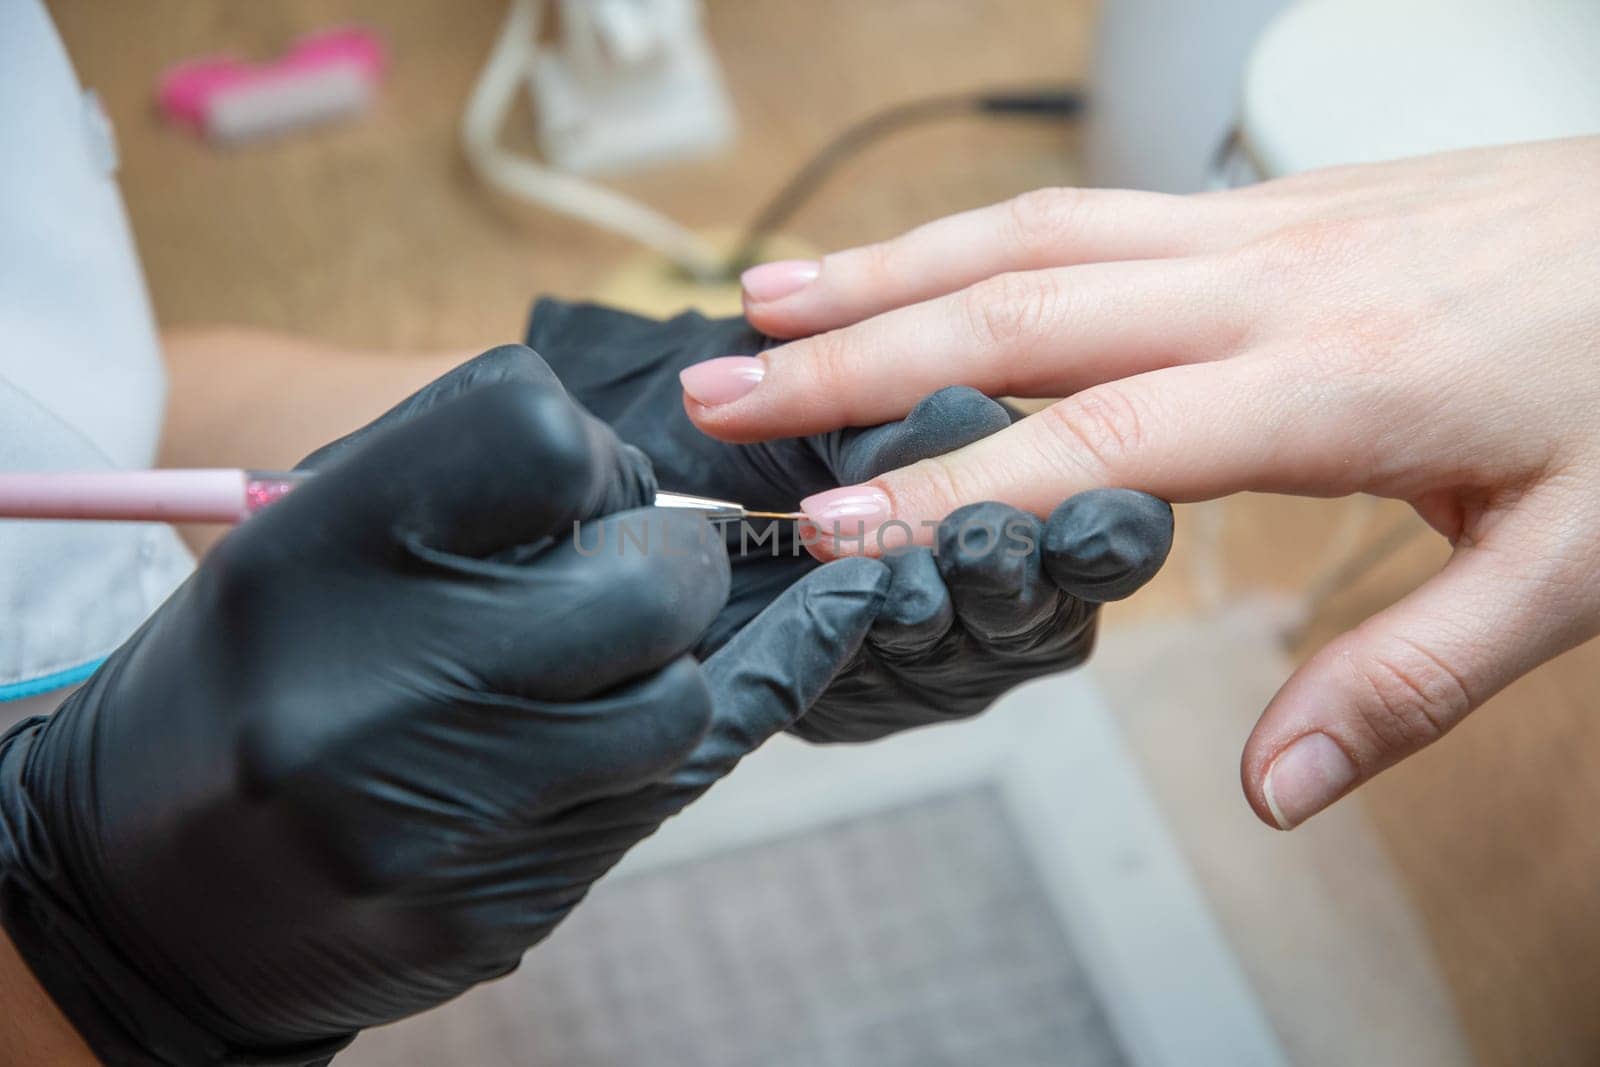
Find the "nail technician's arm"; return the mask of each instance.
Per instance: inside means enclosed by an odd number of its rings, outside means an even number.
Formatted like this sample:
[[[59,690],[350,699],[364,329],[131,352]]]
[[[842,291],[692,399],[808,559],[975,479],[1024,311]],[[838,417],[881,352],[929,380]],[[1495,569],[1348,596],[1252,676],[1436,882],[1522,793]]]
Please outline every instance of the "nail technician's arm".
[[[0,1067],[30,1067],[37,1064],[49,1064],[64,1067],[92,1067],[99,1062],[77,1032],[41,988],[26,964],[16,952],[4,932],[0,929],[0,1002],[6,1009],[0,1024]]]
[[[114,1064],[324,1063],[362,1028],[423,1010],[513,969],[623,854],[809,705],[854,652],[882,599],[886,568],[870,559],[824,569],[777,600],[719,655],[699,664],[687,651],[727,596],[727,556],[695,515],[632,508],[649,501],[655,483],[644,458],[576,406],[531,351],[511,345],[466,364],[363,431],[310,457],[320,476],[228,535],[184,586],[52,716],[27,720],[0,737],[0,925],[31,973],[98,1056]],[[622,551],[642,538],[662,551]]]
[[[472,353],[457,351],[431,352],[397,352],[357,349],[304,337],[244,327],[208,326],[164,330],[161,341],[169,379],[160,464],[167,467],[229,467],[275,469],[289,467],[313,448],[353,430],[464,361]],[[185,537],[196,550],[207,548],[225,532],[216,526],[185,529]]]
[[[807,504],[821,518],[844,497],[873,521],[934,519],[969,501],[994,498],[1041,514],[1064,495],[1090,486],[1129,486],[1180,502],[1256,490],[1327,496],[1364,492],[1406,500],[1456,547],[1449,565],[1420,590],[1324,647],[1277,694],[1246,745],[1244,787],[1261,818],[1288,828],[1440,736],[1509,682],[1600,630],[1600,145],[1593,136],[1316,172],[1235,191],[1192,197],[1054,189],[930,224],[893,241],[804,264],[767,265],[746,277],[747,314],[763,330],[804,341],[685,377],[691,418],[708,433],[738,442],[894,419],[930,389],[959,382],[991,393],[1069,397],[997,435]]]

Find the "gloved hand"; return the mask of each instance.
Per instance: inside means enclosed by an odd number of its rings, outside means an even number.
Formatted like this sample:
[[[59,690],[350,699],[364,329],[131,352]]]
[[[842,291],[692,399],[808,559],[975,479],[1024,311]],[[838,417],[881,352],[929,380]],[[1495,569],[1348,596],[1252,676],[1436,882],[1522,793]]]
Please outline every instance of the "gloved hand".
[[[944,522],[936,553],[921,547],[888,556],[893,578],[884,608],[853,664],[792,730],[815,741],[865,740],[921,724],[976,714],[1017,683],[1080,664],[1092,648],[1099,603],[1128,596],[1157,572],[1171,547],[1171,507],[1145,494],[1100,489],[1069,499],[1044,523],[1013,508],[993,503],[962,509]],[[972,388],[950,387],[931,394],[898,423],[746,445],[727,444],[700,433],[685,415],[677,372],[708,357],[758,352],[774,344],[739,319],[710,320],[690,312],[662,322],[603,307],[544,299],[532,311],[527,341],[544,356],[576,399],[649,456],[663,488],[738,501],[753,509],[787,511],[808,494],[851,483],[969,444],[1010,425],[1010,411]],[[799,545],[797,527],[784,522],[770,541],[765,526],[727,529],[733,580],[728,604],[697,646],[701,653],[721,646],[778,593],[819,565]],[[983,531],[1015,530],[1017,537],[992,538],[993,551],[982,551]]]
[[[28,720],[0,738],[0,921],[35,974],[101,1058],[117,1063],[323,1063],[361,1028],[422,1010],[514,968],[626,851],[807,706],[856,649],[888,582],[881,563],[828,569],[790,590],[703,666],[685,653],[723,605],[729,581],[724,548],[696,515],[652,510],[610,513],[647,502],[654,481],[643,458],[574,406],[534,354],[515,347],[488,353],[400,407],[372,431],[313,456],[320,475],[226,537],[191,578],[53,717]],[[658,551],[628,549],[618,530],[643,522]]]

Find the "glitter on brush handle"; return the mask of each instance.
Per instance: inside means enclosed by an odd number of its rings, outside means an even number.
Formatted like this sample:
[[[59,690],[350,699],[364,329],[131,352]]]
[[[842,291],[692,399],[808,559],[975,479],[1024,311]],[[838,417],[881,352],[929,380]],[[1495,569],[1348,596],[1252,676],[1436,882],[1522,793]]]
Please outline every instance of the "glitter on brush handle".
[[[245,490],[245,509],[248,514],[253,514],[265,507],[283,498],[299,484],[310,477],[307,472],[282,472],[248,471]]]

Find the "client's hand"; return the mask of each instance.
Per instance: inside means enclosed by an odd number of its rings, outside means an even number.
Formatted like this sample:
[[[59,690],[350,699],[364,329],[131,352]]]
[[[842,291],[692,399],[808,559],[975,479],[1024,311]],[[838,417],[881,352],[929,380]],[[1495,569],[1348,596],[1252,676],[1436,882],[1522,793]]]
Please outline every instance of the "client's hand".
[[[417,1012],[514,968],[627,850],[805,708],[853,655],[882,598],[887,571],[871,560],[825,570],[781,596],[718,655],[699,665],[687,651],[724,604],[729,575],[723,545],[694,514],[620,510],[648,503],[654,484],[646,461],[574,405],[531,352],[507,347],[465,366],[362,433],[311,458],[320,476],[230,534],[192,577],[52,718],[28,720],[0,739],[0,920],[31,969],[100,1057],[114,1063],[323,1063],[361,1028]],[[649,552],[618,531],[648,523]]]
[[[925,548],[888,553],[893,576],[887,602],[854,664],[793,729],[812,740],[864,740],[925,723],[977,714],[1017,683],[1082,663],[1093,644],[1098,603],[1128,596],[1158,570],[1171,545],[1171,509],[1151,496],[1116,492],[1083,494],[1065,503],[1047,524],[1000,504],[964,510],[944,525],[938,555]],[[759,351],[772,343],[738,319],[710,320],[693,313],[662,322],[607,308],[542,300],[533,311],[527,342],[546,358],[576,399],[648,455],[664,488],[726,498],[763,510],[791,510],[802,497],[854,482],[975,442],[1010,425],[1007,409],[974,389],[946,388],[926,397],[901,420],[866,429],[846,429],[749,445],[724,444],[699,433],[684,411],[678,371],[712,355]],[[758,524],[726,530],[733,568],[730,602],[699,644],[702,651],[720,647],[770,600],[819,565],[800,546],[795,526]]]
[[[789,436],[898,418],[932,388],[959,383],[996,393],[1067,398],[985,441],[810,502],[806,511],[824,523],[835,506],[873,525],[891,519],[917,526],[970,502],[997,499],[1043,515],[1065,494],[1105,484],[1136,488],[1179,502],[1259,490],[1325,497],[1363,492],[1406,501],[1454,547],[1448,566],[1417,590],[1326,645],[1296,671],[1263,713],[1243,754],[1243,781],[1259,817],[1287,829],[1439,738],[1511,681],[1600,631],[1600,253],[1600,137],[1592,136],[1309,172],[1237,190],[1187,197],[1109,190],[1041,190],[1005,204],[936,221],[888,242],[804,263],[767,264],[746,274],[746,310],[760,329],[800,340],[757,358],[712,361],[685,376],[696,425],[730,442]]]

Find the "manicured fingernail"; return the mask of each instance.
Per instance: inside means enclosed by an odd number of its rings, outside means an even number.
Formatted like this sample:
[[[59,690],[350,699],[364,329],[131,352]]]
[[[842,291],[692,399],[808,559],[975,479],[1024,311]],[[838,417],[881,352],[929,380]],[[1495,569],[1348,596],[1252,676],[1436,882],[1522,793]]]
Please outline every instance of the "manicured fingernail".
[[[805,497],[800,503],[800,510],[805,513],[820,536],[840,541],[861,540],[891,517],[891,504],[886,492],[869,486],[846,486]]]
[[[821,263],[811,260],[786,260],[762,264],[749,268],[741,274],[741,282],[744,293],[751,301],[761,303],[779,300],[798,292],[819,276]]]
[[[1322,810],[1342,795],[1357,778],[1357,770],[1343,750],[1328,735],[1318,732],[1299,738],[1280,754],[1268,770],[1263,789],[1270,812],[1281,829],[1291,829]]]
[[[758,358],[742,356],[729,356],[716,358],[692,365],[680,371],[680,382],[684,391],[693,399],[707,406],[727,404],[748,394],[760,383],[766,372],[765,362]]]

